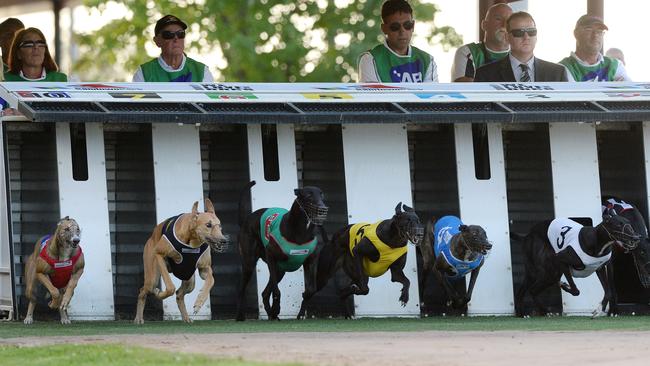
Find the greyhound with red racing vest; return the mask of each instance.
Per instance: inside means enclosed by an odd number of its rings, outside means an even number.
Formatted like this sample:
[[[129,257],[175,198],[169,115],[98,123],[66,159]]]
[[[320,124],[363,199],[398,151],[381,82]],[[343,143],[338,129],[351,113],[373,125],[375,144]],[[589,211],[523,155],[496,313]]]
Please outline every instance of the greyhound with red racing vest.
[[[35,287],[39,281],[47,289],[51,296],[48,306],[52,309],[59,309],[61,324],[70,324],[67,312],[67,308],[80,278],[83,273],[85,263],[82,250],[79,245],[81,231],[76,221],[66,216],[58,222],[55,234],[42,237],[36,243],[33,252],[28,259],[25,266],[26,289],[25,295],[29,302],[27,313],[24,320],[24,324],[28,325],[33,323],[33,314],[36,302],[35,293]]]

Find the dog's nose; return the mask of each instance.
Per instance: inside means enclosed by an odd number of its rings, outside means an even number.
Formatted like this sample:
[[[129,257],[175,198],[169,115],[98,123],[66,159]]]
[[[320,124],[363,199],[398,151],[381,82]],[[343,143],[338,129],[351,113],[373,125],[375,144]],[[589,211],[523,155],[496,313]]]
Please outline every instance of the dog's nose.
[[[75,245],[79,244],[80,240],[80,238],[78,237],[74,237],[72,240],[72,241]]]

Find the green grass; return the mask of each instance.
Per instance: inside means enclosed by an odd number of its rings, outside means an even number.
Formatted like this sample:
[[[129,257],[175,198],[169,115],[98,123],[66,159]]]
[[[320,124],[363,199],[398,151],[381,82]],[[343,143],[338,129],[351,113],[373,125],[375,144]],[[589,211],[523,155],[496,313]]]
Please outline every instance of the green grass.
[[[225,366],[243,366],[300,365],[298,364],[275,364],[252,362],[234,359],[216,359],[204,356],[176,353],[172,353],[137,347],[109,344],[83,345],[64,344],[52,346],[29,347],[0,346],[0,359],[3,366],[27,366],[58,366],[81,365],[106,366],[120,365],[139,366],[149,365],[153,366],[182,365],[200,366],[204,365]]]
[[[559,317],[549,318],[539,317],[524,319],[512,317],[433,317],[421,319],[409,318],[368,318],[353,320],[334,319],[294,320],[273,321],[251,320],[244,322],[236,322],[232,320],[196,321],[192,324],[186,324],[179,321],[148,321],[141,327],[126,321],[85,322],[74,322],[70,325],[64,326],[57,322],[36,322],[30,326],[26,326],[19,322],[0,323],[0,338],[39,336],[57,336],[127,334],[222,333],[296,332],[358,332],[381,331],[497,331],[510,330],[533,331],[594,331],[607,330],[650,331],[650,316],[622,316],[617,318]]]

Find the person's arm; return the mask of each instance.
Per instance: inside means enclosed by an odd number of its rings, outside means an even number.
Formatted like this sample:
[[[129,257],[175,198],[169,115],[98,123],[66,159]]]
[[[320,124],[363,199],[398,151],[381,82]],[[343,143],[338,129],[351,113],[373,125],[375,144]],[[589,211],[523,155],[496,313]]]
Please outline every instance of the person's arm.
[[[426,76],[424,78],[424,82],[438,82],[438,79],[437,66],[434,60],[433,56],[430,56],[430,61],[429,66],[426,72]]]
[[[472,68],[474,68],[474,62],[471,56],[471,53],[468,46],[462,46],[457,49],[454,57],[454,61],[452,65],[451,74],[451,82],[469,82],[473,81],[474,75],[468,76],[467,71],[468,64],[472,63]]]
[[[203,82],[214,82],[214,78],[209,69],[207,66],[204,66],[204,71]]]
[[[359,57],[358,70],[358,83],[365,83],[380,82],[379,76],[374,62],[374,58],[369,52],[365,52]]]
[[[626,71],[625,67],[621,61],[617,60],[617,64],[618,64],[616,72],[614,76],[614,81],[633,81],[628,75]]]
[[[145,82],[143,74],[142,69],[143,68],[139,67],[138,68],[132,79],[132,82]]]

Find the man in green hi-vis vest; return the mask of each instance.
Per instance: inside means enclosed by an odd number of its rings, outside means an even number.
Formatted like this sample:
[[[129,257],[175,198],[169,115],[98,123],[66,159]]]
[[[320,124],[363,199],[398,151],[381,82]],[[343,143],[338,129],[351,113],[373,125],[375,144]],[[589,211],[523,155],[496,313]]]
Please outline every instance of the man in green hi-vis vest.
[[[510,49],[510,46],[507,38],[506,21],[512,13],[512,8],[507,4],[501,2],[490,7],[481,23],[481,28],[484,33],[484,38],[482,42],[466,44],[457,49],[452,66],[451,76],[451,80],[455,82],[473,82],[476,70],[483,65],[498,61],[507,56]]]
[[[384,43],[376,46],[372,49],[361,54],[359,59],[358,68],[359,77],[358,81],[362,83],[377,82],[397,83],[402,82],[418,83],[423,82],[438,82],[436,65],[431,55],[417,48],[410,45],[415,23],[412,8],[406,0],[386,0],[382,6],[381,14],[382,20],[381,29],[386,37]]]
[[[207,66],[186,56],[184,53],[185,43],[184,42],[187,25],[177,17],[172,15],[166,15],[157,21],[154,32],[155,33],[154,42],[161,50],[161,55],[157,58],[140,65],[133,78],[133,82],[214,82],[213,77]]]
[[[627,74],[623,63],[616,59],[601,55],[605,31],[608,29],[601,18],[591,15],[582,15],[577,22],[574,31],[574,36],[576,40],[576,50],[559,62],[569,70],[572,81],[631,81]]]

